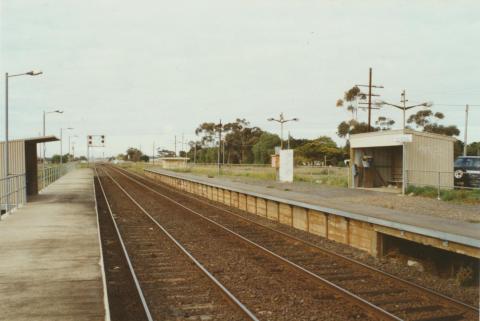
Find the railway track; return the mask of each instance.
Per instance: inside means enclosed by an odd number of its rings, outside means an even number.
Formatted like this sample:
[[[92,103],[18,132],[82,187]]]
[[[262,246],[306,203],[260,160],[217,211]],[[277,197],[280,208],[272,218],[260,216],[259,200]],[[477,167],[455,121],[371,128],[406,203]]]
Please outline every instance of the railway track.
[[[309,271],[216,223],[199,215],[182,205],[171,200],[159,202],[157,194],[132,181],[111,168],[104,168],[105,173],[123,193],[163,226],[216,277],[262,320],[402,320],[375,306],[352,293],[314,274]]]
[[[361,263],[323,249],[317,246],[260,224],[200,198],[185,194],[164,185],[153,182],[149,179],[133,173],[115,168],[114,170],[125,178],[154,193],[175,202],[179,202],[183,206],[223,226],[228,227],[240,235],[296,264],[311,273],[329,281],[342,288],[357,295],[373,305],[394,315],[401,319],[430,321],[439,320],[478,320],[478,309],[474,307],[445,296],[441,294],[373,268]]]
[[[122,306],[109,305],[111,309],[118,310],[111,313],[113,320],[251,320],[258,321],[257,317],[252,313],[216,279],[176,240],[136,202],[122,197],[111,197],[123,193],[112,183],[107,181],[100,171],[96,171],[99,189],[103,198],[99,203],[103,202],[104,208],[103,214],[108,213],[110,221],[114,228],[136,288],[136,293],[121,293],[115,296],[135,300],[138,294],[144,311],[138,311],[137,315],[127,315],[132,312]],[[106,278],[110,282],[112,277],[111,272]],[[113,274],[114,281],[123,282],[117,278]],[[103,217],[103,225],[108,224]],[[112,300],[111,294],[108,300]]]
[[[118,229],[112,216],[110,207],[105,197],[104,193],[97,176],[94,181],[100,238],[102,246],[103,260],[106,278],[106,286],[108,294],[109,306],[116,308],[109,310],[111,320],[118,321],[127,321],[131,320],[144,321],[148,321],[152,319],[147,305],[142,297],[142,292],[137,280],[122,239],[118,233]]]

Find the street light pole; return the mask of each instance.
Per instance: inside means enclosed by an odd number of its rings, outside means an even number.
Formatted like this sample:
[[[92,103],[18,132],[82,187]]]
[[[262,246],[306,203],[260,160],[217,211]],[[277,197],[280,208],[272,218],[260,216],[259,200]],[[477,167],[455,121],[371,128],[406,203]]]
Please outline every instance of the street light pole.
[[[46,185],[45,179],[46,171],[46,145],[45,141],[42,145],[43,153],[43,160],[42,164],[43,180],[43,186],[45,189]],[[53,111],[43,111],[43,136],[46,136],[46,115],[52,113],[57,113],[61,114],[64,112],[60,110],[55,110]]]
[[[409,106],[406,106],[406,102],[409,100],[406,100],[406,92],[407,91],[403,90],[401,95],[401,99],[402,105],[398,105],[389,103],[385,101],[381,101],[376,104],[382,105],[386,105],[394,107],[399,109],[402,110],[403,114],[403,129],[407,128],[406,127],[406,111],[413,108],[422,106],[423,107],[431,107],[433,104],[430,102],[424,102],[422,103]]]
[[[63,129],[65,128],[60,128],[60,165],[64,164],[63,163]],[[69,127],[67,128],[64,129],[66,130],[73,130],[73,128]]]
[[[68,138],[68,158],[67,156],[68,161],[70,161],[71,145],[70,146],[71,138],[72,137],[79,137],[76,135],[69,135]]]
[[[8,84],[9,77],[8,73],[9,72],[5,73],[5,145],[4,150],[5,148],[4,154],[5,160],[4,158],[5,165],[4,176],[7,177],[9,176],[9,136],[8,121],[9,101],[8,97],[9,87],[9,82]],[[8,203],[7,205],[7,211],[8,209]]]
[[[9,170],[10,170],[9,165],[9,105],[9,96],[8,98],[9,90],[9,78],[14,77],[26,75],[35,76],[43,73],[40,71],[33,71],[33,70],[25,73],[9,75],[8,71],[5,74],[5,140],[4,145],[5,143],[4,152],[4,172],[6,187],[5,191],[7,196],[6,203],[6,207],[5,209],[8,213],[9,207],[9,191],[10,187],[8,182]]]
[[[402,105],[397,105],[382,101],[379,102],[380,105],[386,105],[394,107],[402,110],[403,114],[403,131],[406,127],[406,111],[413,108],[421,106],[426,107],[431,107],[433,103],[426,102],[419,104],[408,106],[406,106],[407,99],[406,98],[406,91],[404,88],[401,95],[401,99]],[[405,195],[407,180],[407,170],[406,165],[407,159],[406,154],[407,150],[406,146],[406,142],[402,142],[402,195]]]
[[[299,118],[285,119],[283,113],[280,113],[279,119],[269,118],[268,121],[275,121],[279,123],[280,123],[280,129],[281,133],[280,134],[281,142],[280,149],[283,150],[283,135],[284,123],[291,121],[299,121]]]

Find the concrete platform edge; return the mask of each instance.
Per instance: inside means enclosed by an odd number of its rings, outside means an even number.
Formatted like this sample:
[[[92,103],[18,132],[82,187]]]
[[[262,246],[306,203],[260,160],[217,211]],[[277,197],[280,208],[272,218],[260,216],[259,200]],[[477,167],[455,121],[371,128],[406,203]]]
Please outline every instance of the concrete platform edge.
[[[382,219],[336,209],[287,199],[281,198],[266,194],[263,194],[246,190],[208,182],[202,180],[184,176],[174,173],[172,173],[161,170],[144,169],[144,171],[150,172],[172,177],[191,181],[197,183],[207,185],[213,187],[225,189],[245,194],[291,205],[319,211],[374,224],[392,228],[403,231],[410,232],[435,238],[445,241],[453,242],[474,247],[480,248],[480,239],[475,239],[470,237],[416,226]]]

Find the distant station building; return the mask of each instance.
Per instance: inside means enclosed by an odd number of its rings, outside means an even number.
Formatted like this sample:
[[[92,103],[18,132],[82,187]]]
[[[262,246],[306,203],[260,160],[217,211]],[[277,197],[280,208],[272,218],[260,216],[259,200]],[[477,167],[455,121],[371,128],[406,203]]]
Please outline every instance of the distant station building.
[[[189,159],[188,157],[161,157],[163,158],[158,158],[159,163],[161,164],[162,168],[167,169],[178,169],[185,168],[187,167],[187,163]]]
[[[453,168],[454,164],[454,143],[456,139],[448,136],[405,129],[406,130],[391,130],[350,135],[350,153],[351,167],[349,183],[349,187],[356,188],[371,188],[391,186],[399,187],[411,185],[420,186],[439,186],[445,188],[452,188],[454,184]]]
[[[0,167],[2,182],[0,185],[0,192],[3,198],[8,187],[10,192],[19,187],[25,187],[25,193],[20,193],[19,199],[13,200],[20,203],[25,202],[27,196],[38,194],[38,169],[37,144],[56,141],[60,140],[54,136],[43,136],[33,138],[19,139],[9,141],[9,169],[8,174],[12,177],[8,179],[8,184],[5,178],[5,141],[0,142]]]

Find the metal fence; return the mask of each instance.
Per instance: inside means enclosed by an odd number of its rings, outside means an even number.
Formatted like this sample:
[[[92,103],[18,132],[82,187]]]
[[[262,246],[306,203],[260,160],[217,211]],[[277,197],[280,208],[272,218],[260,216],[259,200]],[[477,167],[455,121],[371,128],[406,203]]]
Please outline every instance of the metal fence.
[[[64,164],[60,165],[56,165],[45,167],[45,174],[42,166],[38,170],[38,189],[41,190],[57,180],[62,176],[66,174],[76,168],[78,164],[77,162],[71,162]]]
[[[0,219],[1,221],[1,215],[7,214],[24,205],[27,201],[27,194],[26,177],[25,172],[21,174],[15,174],[0,178]],[[72,162],[62,165],[46,167],[44,176],[43,171],[40,167],[38,173],[38,189],[41,190],[55,181],[62,176],[76,168],[77,164]]]
[[[26,179],[25,174],[14,174],[7,177],[0,178],[0,196],[1,208],[0,221],[1,219],[1,215],[9,213],[22,205],[26,203]]]
[[[410,186],[415,187],[429,187],[435,189],[437,192],[437,198],[440,198],[440,194],[442,190],[462,189],[465,190],[475,190],[480,191],[480,187],[476,186],[462,186],[456,185],[454,177],[455,173],[452,171],[432,171],[410,170],[406,170],[406,189]]]

